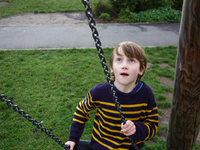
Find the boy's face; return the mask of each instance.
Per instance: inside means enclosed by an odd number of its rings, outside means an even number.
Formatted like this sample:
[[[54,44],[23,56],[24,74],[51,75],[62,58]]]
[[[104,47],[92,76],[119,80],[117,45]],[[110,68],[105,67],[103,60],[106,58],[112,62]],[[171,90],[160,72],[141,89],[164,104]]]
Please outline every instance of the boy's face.
[[[115,86],[119,88],[121,86],[131,86],[135,87],[136,79],[137,81],[138,74],[142,75],[144,71],[144,69],[142,70],[140,70],[140,65],[139,61],[135,58],[128,58],[124,53],[121,47],[119,47],[118,51],[120,55],[114,54],[113,64],[113,68],[109,68],[111,69],[111,72],[113,72],[115,76]]]

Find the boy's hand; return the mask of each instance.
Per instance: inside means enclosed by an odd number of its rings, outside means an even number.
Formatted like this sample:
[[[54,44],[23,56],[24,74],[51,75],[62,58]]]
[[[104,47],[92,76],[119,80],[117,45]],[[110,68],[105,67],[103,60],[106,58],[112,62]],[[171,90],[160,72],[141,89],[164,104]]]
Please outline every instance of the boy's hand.
[[[125,125],[124,126],[122,122],[121,127],[121,132],[122,132],[125,134],[123,135],[130,136],[134,134],[135,134],[136,130],[136,127],[132,121],[128,120],[128,122],[127,120]]]
[[[64,144],[70,146],[70,150],[74,150],[73,149],[76,143],[72,141],[68,141]]]

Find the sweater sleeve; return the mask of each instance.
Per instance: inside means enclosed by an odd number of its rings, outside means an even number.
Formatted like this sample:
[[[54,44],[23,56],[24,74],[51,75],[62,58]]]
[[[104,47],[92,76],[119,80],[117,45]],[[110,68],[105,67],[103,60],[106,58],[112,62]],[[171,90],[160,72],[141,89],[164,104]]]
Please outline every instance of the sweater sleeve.
[[[90,118],[90,113],[88,112],[96,108],[96,106],[93,102],[92,99],[91,92],[88,92],[87,96],[81,101],[79,103],[74,114],[74,116],[71,126],[70,132],[69,141],[74,141],[76,143],[78,142],[83,132],[85,126],[86,120],[87,122]]]
[[[132,136],[133,140],[141,141],[145,141],[152,138],[153,137],[157,134],[158,130],[158,109],[155,100],[153,92],[149,98],[149,102],[147,107],[146,114],[145,118],[140,122],[134,122],[134,123],[136,127],[136,133],[133,135]]]

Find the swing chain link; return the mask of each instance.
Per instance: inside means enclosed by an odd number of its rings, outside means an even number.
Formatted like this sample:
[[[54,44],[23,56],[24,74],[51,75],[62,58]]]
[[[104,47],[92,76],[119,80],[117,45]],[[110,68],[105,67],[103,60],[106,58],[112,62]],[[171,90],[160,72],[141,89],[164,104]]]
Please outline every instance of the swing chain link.
[[[0,100],[4,102],[5,101],[8,106],[10,106],[16,111],[23,116],[34,125],[39,129],[44,132],[56,142],[64,148],[64,149],[69,150],[69,146],[66,145],[60,140],[52,134],[44,127],[42,127],[42,125],[38,123],[37,122],[37,121],[33,119],[27,114],[16,105],[13,105],[13,98],[12,98],[9,100],[7,100],[5,95],[1,94],[0,96]]]
[[[108,81],[111,90],[112,96],[113,94],[113,99],[115,103],[115,107],[116,106],[119,113],[120,118],[121,116],[121,121],[124,125],[126,123],[125,118],[123,114],[122,109],[119,102],[116,91],[114,89],[113,82],[110,76],[110,74],[108,70],[108,66],[107,66],[104,54],[101,46],[101,42],[100,41],[98,32],[96,28],[96,24],[93,18],[92,11],[92,10],[89,4],[89,0],[82,0],[83,5],[84,3],[85,9],[85,13],[88,18],[89,26],[91,28],[93,39],[94,39],[96,48],[97,48],[99,57],[101,61],[102,66],[104,70],[105,76],[106,74],[107,83]],[[129,137],[131,141],[133,146],[134,146],[135,150],[139,150],[137,146],[131,137]]]

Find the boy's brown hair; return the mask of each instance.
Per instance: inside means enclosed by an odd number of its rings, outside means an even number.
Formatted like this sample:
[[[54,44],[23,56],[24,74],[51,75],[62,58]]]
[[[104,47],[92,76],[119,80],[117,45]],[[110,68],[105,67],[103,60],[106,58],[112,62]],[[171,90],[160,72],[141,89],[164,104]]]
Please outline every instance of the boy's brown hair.
[[[140,70],[142,70],[144,69],[144,71],[142,75],[139,75],[139,73],[136,81],[136,85],[140,80],[141,78],[144,74],[146,67],[147,69],[147,65],[146,56],[144,51],[140,46],[139,47],[136,43],[128,41],[124,41],[126,42],[122,42],[115,47],[111,54],[109,62],[110,63],[110,67],[113,68],[113,64],[114,56],[115,52],[117,55],[120,55],[118,51],[119,47],[121,47],[126,57],[131,58],[135,58],[139,61],[140,65]],[[113,73],[111,76],[112,81],[113,80],[115,80],[115,77]]]

